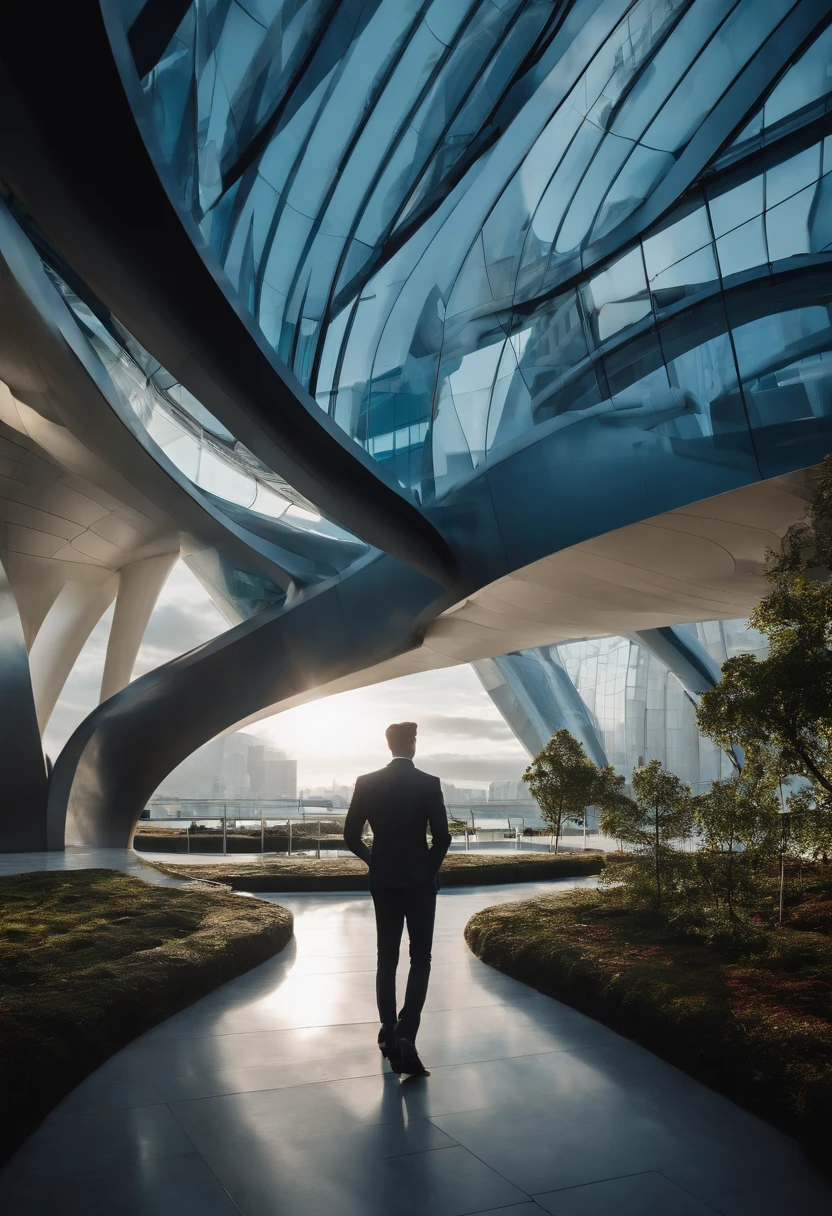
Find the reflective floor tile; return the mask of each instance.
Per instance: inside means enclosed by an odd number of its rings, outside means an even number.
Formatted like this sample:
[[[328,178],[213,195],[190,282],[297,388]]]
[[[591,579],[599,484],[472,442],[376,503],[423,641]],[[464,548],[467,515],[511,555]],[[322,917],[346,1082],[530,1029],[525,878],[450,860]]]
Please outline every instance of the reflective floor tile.
[[[172,1158],[150,1158],[137,1167],[100,1172],[92,1172],[73,1177],[71,1184],[45,1170],[2,1189],[3,1210],[11,1216],[106,1216],[112,1213],[121,1216],[239,1216],[239,1211],[206,1163],[196,1154]]]
[[[489,1203],[504,1205],[528,1198],[459,1146],[374,1158],[351,1151],[344,1155],[338,1143],[332,1156],[327,1142],[327,1170],[320,1169],[320,1149],[310,1144],[305,1152],[276,1145],[271,1153],[256,1160],[248,1153],[242,1163],[223,1154],[211,1164],[230,1195],[247,1216],[335,1216],[461,1216]]]
[[[534,1196],[536,1203],[553,1216],[608,1216],[611,1212],[617,1216],[713,1216],[715,1211],[657,1173],[644,1173]]]
[[[582,1185],[635,1172],[658,1170],[683,1160],[690,1149],[683,1135],[665,1130],[660,1119],[634,1112],[621,1094],[616,1101],[611,1091],[593,1102],[577,1093],[527,1107],[518,1104],[503,1109],[494,1106],[461,1114],[437,1117],[432,1121],[529,1194]]]
[[[114,1168],[131,1168],[156,1158],[171,1157],[193,1153],[194,1147],[187,1135],[166,1106],[158,1105],[89,1114],[69,1114],[48,1120],[39,1127],[12,1159],[3,1176],[5,1180],[23,1175],[32,1176],[66,1177],[84,1172]]]

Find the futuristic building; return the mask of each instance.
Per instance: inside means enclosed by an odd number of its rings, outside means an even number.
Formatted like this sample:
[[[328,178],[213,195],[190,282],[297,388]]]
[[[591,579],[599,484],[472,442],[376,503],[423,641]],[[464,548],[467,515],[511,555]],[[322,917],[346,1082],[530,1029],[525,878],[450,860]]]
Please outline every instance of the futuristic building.
[[[803,512],[814,466],[832,447],[832,71],[832,11],[822,0],[231,0],[80,0],[69,6],[32,1],[0,12],[0,334],[2,635],[0,848],[62,847],[67,813],[88,842],[125,845],[146,799],[175,764],[223,729],[304,699],[418,670],[609,635],[650,634],[695,691],[715,673],[682,623],[744,619],[760,596],[763,554]],[[233,625],[214,641],[131,683],[136,646],[168,566],[181,551]],[[100,707],[74,733],[47,780],[39,732],[86,635],[112,597],[117,600]]]
[[[607,637],[541,647],[476,662],[472,665],[491,698],[530,755],[536,755],[555,731],[565,728],[582,741],[587,753],[600,765],[611,764],[629,780],[633,770],[656,758],[698,792],[734,771],[734,761],[698,732],[695,713],[699,692],[712,684],[726,658],[745,652],[766,654],[766,640],[741,621],[715,621],[632,634],[628,637]]]

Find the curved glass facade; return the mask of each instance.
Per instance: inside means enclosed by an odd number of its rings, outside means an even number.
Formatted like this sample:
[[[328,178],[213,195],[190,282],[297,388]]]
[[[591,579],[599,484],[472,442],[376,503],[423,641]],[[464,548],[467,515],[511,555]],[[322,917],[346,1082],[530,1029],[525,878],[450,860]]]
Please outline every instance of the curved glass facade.
[[[533,756],[557,730],[565,727],[581,740],[588,754],[599,764],[610,763],[629,780],[633,769],[656,759],[697,790],[734,771],[730,759],[697,731],[694,699],[664,662],[643,645],[637,634],[630,637],[610,637],[555,645],[510,654],[473,665],[486,690],[521,743]],[[743,621],[714,621],[683,626],[720,666],[727,658],[745,651],[765,655],[765,639]]]
[[[322,516],[315,507],[241,444],[210,412],[123,328],[97,301],[95,311],[71,289],[47,260],[44,267],[86,339],[110,385],[117,411],[142,445],[164,467],[180,474],[179,482],[193,493],[201,491],[204,499],[223,515],[229,528],[228,545],[190,552],[184,559],[208,589],[228,619],[236,623],[271,605],[280,604],[304,587],[333,577],[370,551],[368,546]],[[242,566],[232,540],[234,530],[281,570],[281,578],[274,580],[255,568]]]
[[[832,245],[832,146],[828,138],[832,33],[826,27],[789,54],[790,30],[802,15],[797,0],[649,0],[565,5],[518,0],[417,3],[383,0],[361,6],[277,2],[266,5],[212,3],[191,6],[161,57],[141,78],[146,112],[178,191],[236,292],[278,354],[336,422],[422,502],[434,501],[538,428],[560,432],[559,458],[569,463],[613,448],[638,468],[655,447],[736,470],[740,479],[784,471],[783,446],[798,444],[828,416],[830,340],[826,265]]]

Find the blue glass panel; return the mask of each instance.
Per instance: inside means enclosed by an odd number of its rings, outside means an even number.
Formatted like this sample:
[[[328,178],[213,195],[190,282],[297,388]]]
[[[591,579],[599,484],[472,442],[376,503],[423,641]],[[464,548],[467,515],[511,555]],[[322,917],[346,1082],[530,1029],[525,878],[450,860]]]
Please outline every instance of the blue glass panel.
[[[608,192],[599,213],[592,235],[593,239],[599,239],[612,231],[651,195],[656,185],[663,179],[674,163],[674,158],[670,153],[641,146],[636,146]]]
[[[657,274],[650,282],[650,287],[658,308],[666,306],[686,297],[696,295],[702,290],[715,284],[718,278],[716,259],[713,247],[711,243],[702,249],[680,260]]]
[[[159,64],[142,82],[148,106],[141,118],[242,306],[250,310],[270,343],[339,424],[421,500],[444,493],[510,441],[558,435],[552,457],[561,465],[618,452],[644,484],[661,486],[660,453],[669,450],[744,470],[752,459],[739,386],[731,379],[730,338],[720,275],[742,294],[742,276],[784,272],[790,259],[823,259],[832,245],[832,137],[826,141],[824,179],[818,147],[762,164],[763,146],[828,108],[831,25],[787,72],[769,97],[750,95],[737,146],[710,167],[743,161],[728,190],[710,170],[693,192],[667,209],[661,226],[643,234],[641,247],[614,250],[609,238],[667,175],[681,149],[768,38],[767,56],[778,55],[776,25],[794,6],[794,0],[604,0],[556,10],[549,0],[377,0],[356,6],[341,0],[207,0],[189,10]],[[183,460],[194,461],[188,440],[180,444]]]
[[[794,6],[796,0],[767,0],[762,6],[758,0],[741,0],[719,29],[671,95],[661,112],[647,130],[643,140],[649,146],[674,152],[684,146],[710,112],[713,98],[721,95],[743,68],[750,57]]]
[[[700,207],[688,215],[665,228],[643,242],[645,265],[648,279],[652,286],[656,277],[696,251],[711,243],[711,234],[707,214],[704,207]]]
[[[760,216],[738,227],[717,241],[717,250],[722,276],[727,277],[763,265],[768,261],[763,220]]]
[[[832,245],[832,173],[828,173],[820,182],[814,202],[814,207],[809,218],[810,244],[812,253],[818,253],[829,250]]]
[[[595,341],[602,342],[645,317],[652,311],[646,281],[641,249],[637,248],[613,264],[600,274],[592,278],[583,290],[583,299]]]
[[[639,140],[668,95],[711,37],[718,25],[736,4],[738,0],[713,0],[708,4],[694,3],[689,5],[653,61],[650,71],[641,74],[615,118],[611,131],[632,140]]]
[[[764,176],[759,175],[722,194],[709,198],[709,209],[715,237],[719,237],[762,213],[764,205]]]
[[[669,383],[685,396],[690,414],[695,419],[703,437],[710,435],[717,441],[748,429],[742,398],[737,383],[736,366],[730,339],[724,334],[680,354],[668,363]]]
[[[812,252],[812,241],[809,228],[814,201],[818,191],[817,185],[813,185],[767,211],[766,216],[766,227],[769,255],[771,262]]]
[[[764,108],[765,126],[770,127],[832,92],[832,26],[829,26],[817,39],[798,61],[786,74],[769,97]]]
[[[828,307],[816,306],[763,318],[734,330],[737,355],[750,418],[765,475],[773,475],[785,468],[794,467],[795,456],[808,464],[819,420],[830,418],[832,358],[832,329]]]
[[[551,301],[535,315],[530,324],[511,338],[517,356],[519,372],[529,390],[535,416],[545,406],[551,404],[550,412],[562,412],[571,407],[574,393],[570,378],[575,369],[585,364],[589,351],[577,294],[573,291]]]
[[[632,152],[632,146],[630,142],[608,134],[604,140],[576,192],[558,235],[555,248],[557,253],[567,253],[578,248],[583,242],[592,228],[600,200],[605,197],[610,186],[617,176],[620,169]]]

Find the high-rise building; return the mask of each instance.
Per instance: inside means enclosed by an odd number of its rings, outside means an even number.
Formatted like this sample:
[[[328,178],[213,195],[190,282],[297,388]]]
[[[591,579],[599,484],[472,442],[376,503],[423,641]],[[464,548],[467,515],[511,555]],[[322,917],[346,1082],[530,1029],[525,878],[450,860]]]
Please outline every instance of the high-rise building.
[[[488,791],[488,800],[494,802],[521,801],[528,802],[533,800],[528,787],[522,779],[499,781],[490,783]]]
[[[297,795],[297,762],[255,736],[242,731],[212,741],[199,749],[168,776],[160,787],[160,794],[175,795],[181,798],[208,798],[234,800],[249,799],[295,799]]]

